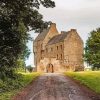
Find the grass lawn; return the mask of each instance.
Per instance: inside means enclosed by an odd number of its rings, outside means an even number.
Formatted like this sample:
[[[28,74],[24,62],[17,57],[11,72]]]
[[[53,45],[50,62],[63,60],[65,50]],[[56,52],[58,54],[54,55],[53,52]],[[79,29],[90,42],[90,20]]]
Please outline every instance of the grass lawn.
[[[32,73],[19,73],[23,76],[19,79],[17,80],[8,80],[8,82],[2,82],[0,79],[0,89],[2,89],[2,87],[5,91],[4,92],[0,92],[0,100],[11,100],[12,95],[13,96],[26,86],[33,80],[39,76],[40,76],[40,73],[34,72]]]
[[[85,85],[93,90],[97,93],[100,93],[100,71],[87,71],[85,72],[65,72],[64,74],[73,78],[74,79],[81,81],[79,82]]]

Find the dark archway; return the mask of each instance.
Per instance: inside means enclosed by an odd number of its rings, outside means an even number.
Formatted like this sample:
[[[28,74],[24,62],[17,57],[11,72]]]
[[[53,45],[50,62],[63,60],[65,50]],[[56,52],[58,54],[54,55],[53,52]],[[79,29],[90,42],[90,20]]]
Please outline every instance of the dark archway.
[[[53,73],[54,71],[54,69],[53,64],[49,63],[51,64],[48,64],[46,69],[47,71],[47,73]]]

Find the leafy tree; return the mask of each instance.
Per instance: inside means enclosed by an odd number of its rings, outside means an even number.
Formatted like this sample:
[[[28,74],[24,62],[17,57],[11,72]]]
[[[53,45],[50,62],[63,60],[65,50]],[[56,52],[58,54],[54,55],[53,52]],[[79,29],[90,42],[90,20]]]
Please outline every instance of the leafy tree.
[[[88,39],[86,43],[85,52],[85,59],[87,62],[88,63],[92,66],[93,66],[93,68],[97,67],[95,68],[100,68],[100,28],[99,28],[95,30],[94,29],[91,33],[90,31],[90,37],[89,35]]]
[[[19,58],[16,63],[16,70],[19,71],[25,71],[25,69],[26,65],[24,60]]]
[[[33,67],[30,65],[29,65],[25,68],[30,72],[32,72],[33,71]]]
[[[35,32],[39,32],[40,31],[48,26],[49,22],[44,22],[43,20],[43,16],[38,12],[40,5],[42,5],[47,8],[50,7],[52,7],[52,9],[55,5],[53,1],[49,0],[0,0],[0,75],[7,76],[9,77],[9,73],[10,73],[10,77],[13,76],[13,70],[16,65],[16,62],[27,49],[24,48],[28,48],[26,46],[26,44],[30,38],[29,34],[27,33],[31,30],[35,30]],[[1,76],[0,77],[1,79]]]

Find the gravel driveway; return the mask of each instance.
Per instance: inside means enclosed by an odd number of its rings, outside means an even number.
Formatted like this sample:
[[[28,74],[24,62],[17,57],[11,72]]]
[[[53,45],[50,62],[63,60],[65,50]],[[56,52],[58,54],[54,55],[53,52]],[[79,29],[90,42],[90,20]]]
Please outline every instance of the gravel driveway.
[[[88,94],[83,90],[82,89],[79,85],[69,78],[64,76],[65,75],[60,74],[50,73],[49,74],[45,74],[41,76],[34,82],[31,85],[28,89],[24,90],[25,91],[21,93],[16,96],[13,100],[100,100],[100,99],[96,98],[98,99],[89,96],[89,94]]]

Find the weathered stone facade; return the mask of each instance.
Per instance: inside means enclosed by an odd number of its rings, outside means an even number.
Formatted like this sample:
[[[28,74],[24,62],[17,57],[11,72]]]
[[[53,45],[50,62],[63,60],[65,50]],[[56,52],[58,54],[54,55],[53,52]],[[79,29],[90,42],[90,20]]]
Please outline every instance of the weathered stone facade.
[[[33,44],[34,59],[35,67],[36,65],[36,70],[40,72],[56,72],[73,71],[80,71],[84,69],[83,60],[83,42],[82,40],[75,29],[71,29],[70,31],[66,32],[62,31],[64,32],[58,33],[58,32],[56,28],[56,24],[53,23],[49,28],[45,30],[41,33],[38,35]]]

